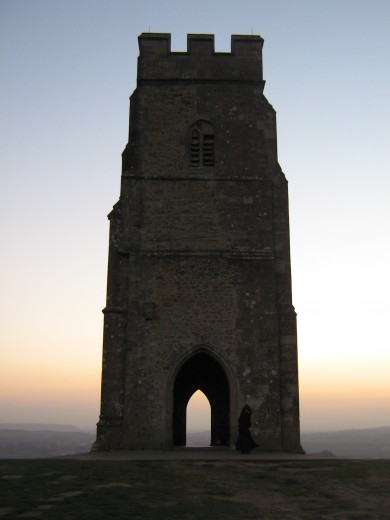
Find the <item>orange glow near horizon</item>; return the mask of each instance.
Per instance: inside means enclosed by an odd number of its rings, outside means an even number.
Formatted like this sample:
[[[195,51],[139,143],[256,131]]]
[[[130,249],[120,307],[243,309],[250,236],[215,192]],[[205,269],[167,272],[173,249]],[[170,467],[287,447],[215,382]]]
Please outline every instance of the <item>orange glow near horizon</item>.
[[[2,372],[0,379],[1,411],[1,421],[6,422],[53,422],[74,424],[78,426],[93,428],[98,419],[100,400],[100,356],[89,365],[77,363],[75,354],[63,360],[36,358],[15,358],[9,350],[7,356],[3,354],[1,362]],[[302,363],[300,369],[300,410],[302,431],[372,427],[389,425],[390,384],[385,362],[357,361],[350,360],[348,364],[331,362],[322,363],[320,371],[315,364]],[[189,401],[187,409],[187,431],[208,430],[210,421],[210,405],[205,395],[197,390]],[[348,373],[344,372],[344,366],[348,366]]]
[[[209,431],[211,427],[211,411],[210,404],[205,394],[201,391],[197,390],[191,397],[187,405],[187,432],[198,431]]]

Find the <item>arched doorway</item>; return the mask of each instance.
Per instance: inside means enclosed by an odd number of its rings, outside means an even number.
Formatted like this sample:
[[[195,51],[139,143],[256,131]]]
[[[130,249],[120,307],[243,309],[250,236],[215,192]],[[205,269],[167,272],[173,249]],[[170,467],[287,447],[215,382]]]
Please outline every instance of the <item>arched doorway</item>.
[[[196,390],[201,390],[207,397],[210,403],[211,409],[211,445],[228,445],[230,436],[229,427],[229,408],[230,396],[228,379],[221,365],[211,356],[205,352],[201,352],[196,354],[183,364],[178,373],[174,382],[173,403],[173,444],[177,446],[186,446],[186,408],[189,400]]]

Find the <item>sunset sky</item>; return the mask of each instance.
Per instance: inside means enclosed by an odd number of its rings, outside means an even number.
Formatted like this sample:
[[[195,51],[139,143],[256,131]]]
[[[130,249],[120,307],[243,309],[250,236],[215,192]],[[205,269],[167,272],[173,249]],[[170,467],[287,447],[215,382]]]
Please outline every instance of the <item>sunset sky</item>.
[[[230,51],[230,34],[260,34],[265,40],[263,52],[266,97],[277,111],[279,160],[289,182],[293,296],[298,318],[299,369],[302,431],[372,427],[390,424],[390,0],[248,0],[244,2],[215,0],[0,0],[0,147],[1,196],[0,422],[58,422],[93,429],[99,415],[102,334],[108,247],[108,214],[119,197],[121,154],[127,142],[129,97],[136,84],[137,36],[142,32],[172,32],[172,50],[185,52],[187,33],[215,33],[216,51]],[[198,415],[191,418],[192,428],[204,428],[203,411],[195,405]]]

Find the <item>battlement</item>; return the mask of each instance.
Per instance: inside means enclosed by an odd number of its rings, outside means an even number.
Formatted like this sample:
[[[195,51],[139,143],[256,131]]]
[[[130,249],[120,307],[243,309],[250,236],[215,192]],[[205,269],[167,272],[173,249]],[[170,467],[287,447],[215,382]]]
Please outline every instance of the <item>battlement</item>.
[[[152,56],[166,56],[169,54],[202,54],[207,55],[216,54],[225,55],[228,53],[215,53],[214,34],[187,34],[187,52],[176,52],[172,53],[171,48],[171,33],[142,33],[138,38],[141,57]],[[231,54],[241,56],[253,56],[257,55],[261,56],[262,48],[264,40],[259,35],[231,35]]]
[[[179,52],[171,50],[171,33],[143,33],[138,37],[140,53],[138,63],[138,80],[221,80],[254,81],[263,82],[262,71],[262,48],[264,40],[258,35],[231,35],[231,52],[215,52],[214,34],[187,34],[187,51]]]

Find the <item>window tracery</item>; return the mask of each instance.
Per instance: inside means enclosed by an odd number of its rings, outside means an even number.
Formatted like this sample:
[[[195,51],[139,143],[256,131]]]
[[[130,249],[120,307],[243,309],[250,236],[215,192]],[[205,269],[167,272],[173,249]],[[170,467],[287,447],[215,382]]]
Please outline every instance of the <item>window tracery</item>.
[[[213,126],[209,123],[205,121],[198,121],[191,127],[190,134],[190,167],[213,167],[215,163],[215,134]]]

